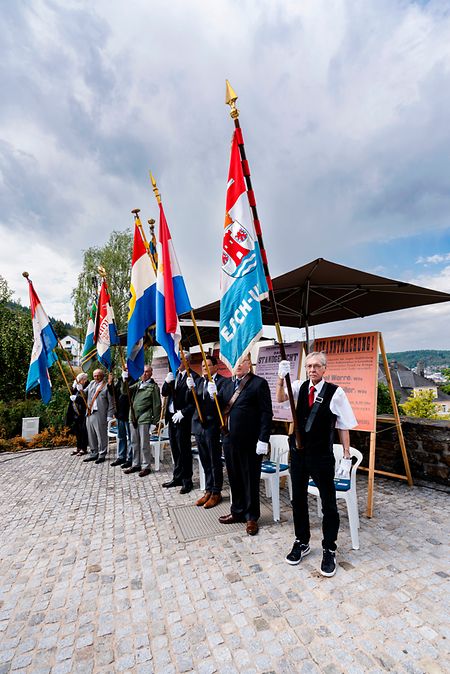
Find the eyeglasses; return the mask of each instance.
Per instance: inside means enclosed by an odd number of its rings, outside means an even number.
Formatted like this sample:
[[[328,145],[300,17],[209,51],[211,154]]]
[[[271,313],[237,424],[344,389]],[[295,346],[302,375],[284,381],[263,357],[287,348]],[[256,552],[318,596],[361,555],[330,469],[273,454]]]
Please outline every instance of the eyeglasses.
[[[319,364],[307,364],[306,367],[307,370],[315,370],[322,369],[326,366]]]

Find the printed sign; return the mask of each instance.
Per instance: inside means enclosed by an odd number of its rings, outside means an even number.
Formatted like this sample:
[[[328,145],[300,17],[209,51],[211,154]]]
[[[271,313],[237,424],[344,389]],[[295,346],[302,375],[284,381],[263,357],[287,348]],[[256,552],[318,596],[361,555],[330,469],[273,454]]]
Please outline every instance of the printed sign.
[[[376,411],[378,368],[378,342],[379,332],[316,339],[314,343],[314,351],[324,351],[327,355],[327,369],[325,375],[326,380],[343,388],[346,393],[358,422],[357,430],[372,432],[376,431]]]
[[[280,348],[278,344],[271,346],[260,346],[255,370],[256,374],[264,378],[268,381],[271,393],[273,410],[273,420],[292,422],[292,416],[289,402],[281,403],[276,403],[276,390],[278,379],[278,365],[281,359]],[[289,344],[285,344],[286,358],[291,362],[291,375],[292,381],[298,379],[301,362],[300,357],[303,349],[303,345],[300,341]]]

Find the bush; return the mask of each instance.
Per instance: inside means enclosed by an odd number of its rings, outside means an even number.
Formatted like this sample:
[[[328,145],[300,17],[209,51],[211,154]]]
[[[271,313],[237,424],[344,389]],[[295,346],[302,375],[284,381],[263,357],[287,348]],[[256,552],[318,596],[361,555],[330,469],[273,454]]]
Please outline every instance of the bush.
[[[66,447],[76,447],[76,440],[75,436],[71,434],[69,429],[66,426],[61,429],[57,429],[50,427],[36,435],[28,441],[21,436],[17,436],[9,439],[0,439],[0,452],[14,452],[26,449],[39,448]]]
[[[67,408],[68,404],[68,394],[66,389],[57,389],[52,391],[52,398],[49,404],[45,405],[38,397],[33,395],[25,400],[15,400],[10,402],[0,401],[0,438],[11,438],[22,433],[22,417],[40,417],[40,430],[52,427],[58,430],[64,428]]]

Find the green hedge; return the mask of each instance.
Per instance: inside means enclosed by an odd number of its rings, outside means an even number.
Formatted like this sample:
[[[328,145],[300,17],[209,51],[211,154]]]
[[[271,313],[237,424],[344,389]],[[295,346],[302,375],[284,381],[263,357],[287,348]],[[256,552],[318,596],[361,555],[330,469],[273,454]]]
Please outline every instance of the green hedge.
[[[51,427],[58,429],[64,428],[65,422],[65,418],[68,405],[68,393],[66,389],[53,390],[51,402],[45,406],[38,397],[33,396],[24,400],[0,401],[0,438],[7,439],[21,434],[22,430],[22,417],[40,417],[39,431]]]

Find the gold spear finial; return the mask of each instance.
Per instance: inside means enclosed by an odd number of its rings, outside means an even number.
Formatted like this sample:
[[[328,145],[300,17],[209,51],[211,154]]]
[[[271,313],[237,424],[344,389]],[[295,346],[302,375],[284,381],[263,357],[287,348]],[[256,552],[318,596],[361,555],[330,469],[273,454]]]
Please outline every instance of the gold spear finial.
[[[236,93],[230,84],[228,80],[226,80],[226,98],[225,100],[226,104],[230,106],[230,115],[233,119],[237,119],[239,115],[239,111],[236,107],[235,103],[238,97]]]
[[[99,274],[102,278],[106,278],[106,272],[105,268],[101,265],[100,264],[97,268]]]
[[[149,172],[152,185],[154,194],[158,204],[162,203],[161,202],[161,197],[159,191],[157,187],[156,182],[151,172],[151,171]]]
[[[137,208],[131,211],[135,216],[136,217],[137,217],[140,211],[140,210],[141,209]]]
[[[27,280],[29,276],[29,273],[26,271],[25,270],[22,274],[22,276],[26,278]]]

